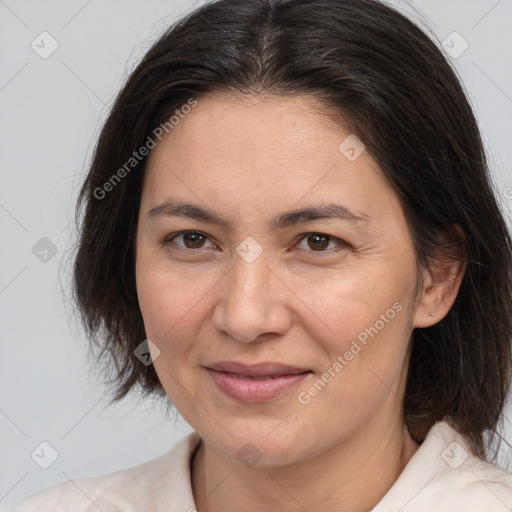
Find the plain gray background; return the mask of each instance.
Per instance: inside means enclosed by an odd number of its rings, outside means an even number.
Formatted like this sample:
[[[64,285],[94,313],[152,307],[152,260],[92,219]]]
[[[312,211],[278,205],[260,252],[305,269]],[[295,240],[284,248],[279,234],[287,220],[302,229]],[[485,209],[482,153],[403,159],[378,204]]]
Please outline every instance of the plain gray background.
[[[191,430],[184,420],[166,419],[163,407],[151,400],[128,399],[107,409],[105,391],[90,372],[85,339],[77,324],[69,320],[69,250],[73,237],[73,205],[100,126],[123,80],[153,42],[168,25],[203,2],[182,0],[37,1],[0,0],[1,53],[0,88],[1,157],[0,222],[2,234],[0,272],[1,353],[0,430],[0,512],[32,493],[68,478],[99,475],[141,463],[164,453]],[[489,154],[497,192],[510,225],[512,188],[512,151],[510,123],[512,116],[512,0],[416,0],[391,2],[432,32],[449,56],[460,75],[477,114]],[[48,469],[41,468],[30,455],[47,441],[59,455]],[[512,443],[512,429],[509,423],[502,435]],[[59,48],[46,57],[54,44]]]

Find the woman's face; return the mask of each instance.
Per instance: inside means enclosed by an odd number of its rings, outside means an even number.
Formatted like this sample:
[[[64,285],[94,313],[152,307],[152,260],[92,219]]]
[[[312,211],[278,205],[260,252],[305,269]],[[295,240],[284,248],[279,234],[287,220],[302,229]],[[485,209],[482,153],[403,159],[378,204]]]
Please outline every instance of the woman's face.
[[[267,466],[288,464],[323,453],[335,445],[354,439],[367,428],[384,428],[400,424],[410,336],[425,314],[412,302],[417,277],[414,251],[399,200],[359,141],[319,113],[314,98],[260,98],[211,95],[201,100],[150,153],[139,215],[136,258],[137,291],[148,339],[160,350],[153,350],[155,371],[173,404],[210,447],[235,461],[257,460]],[[210,369],[220,362],[286,364],[297,370],[263,368],[263,373],[283,376],[276,379],[240,378]],[[288,213],[316,207],[322,215]],[[179,202],[194,206],[178,210],[172,206]],[[206,210],[212,215],[208,218],[198,214]]]

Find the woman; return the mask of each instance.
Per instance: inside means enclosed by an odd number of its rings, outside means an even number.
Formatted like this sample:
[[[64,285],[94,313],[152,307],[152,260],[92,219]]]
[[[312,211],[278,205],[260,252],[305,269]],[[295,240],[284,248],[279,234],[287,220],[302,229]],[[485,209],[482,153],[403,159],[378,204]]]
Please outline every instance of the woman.
[[[374,0],[221,0],[197,9],[156,41],[123,87],[102,130],[77,208],[83,222],[74,269],[75,296],[89,336],[100,345],[100,358],[115,370],[115,398],[121,398],[135,387],[167,397],[195,431],[164,456],[140,466],[109,475],[59,484],[20,503],[13,511],[45,510],[290,511],[512,511],[512,476],[492,463],[490,435],[499,425],[511,380],[511,239],[493,193],[478,127],[461,85],[442,54],[423,32],[398,12]]]

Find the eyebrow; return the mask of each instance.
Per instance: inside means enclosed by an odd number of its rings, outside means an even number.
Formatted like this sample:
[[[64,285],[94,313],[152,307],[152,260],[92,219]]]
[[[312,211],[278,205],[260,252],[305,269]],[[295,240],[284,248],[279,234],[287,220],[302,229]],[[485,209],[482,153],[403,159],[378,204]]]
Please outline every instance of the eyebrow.
[[[335,219],[354,222],[368,222],[372,218],[366,214],[354,212],[342,205],[333,203],[313,205],[302,208],[284,212],[270,220],[269,227],[274,230],[289,227],[296,224],[308,222],[320,219]],[[222,226],[231,231],[232,226],[231,223],[209,208],[190,203],[179,201],[168,200],[152,208],[147,215],[150,218],[156,218],[161,216],[170,217],[181,217],[190,218],[210,224],[214,224]]]

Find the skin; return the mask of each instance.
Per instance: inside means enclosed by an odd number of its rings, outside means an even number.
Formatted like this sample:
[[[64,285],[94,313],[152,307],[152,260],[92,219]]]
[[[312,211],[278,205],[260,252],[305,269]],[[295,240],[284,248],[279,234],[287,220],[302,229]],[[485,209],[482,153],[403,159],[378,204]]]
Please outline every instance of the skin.
[[[197,106],[151,151],[142,195],[136,241],[136,275],[138,296],[147,336],[161,350],[153,365],[172,403],[203,439],[190,465],[193,491],[197,511],[368,511],[380,501],[418,448],[404,424],[402,405],[412,329],[434,324],[444,317],[455,300],[462,276],[455,263],[437,267],[430,273],[422,269],[423,286],[415,297],[413,293],[418,273],[412,242],[399,200],[366,150],[352,162],[337,147],[350,134],[320,112],[314,97],[282,97],[228,96],[215,93],[200,99]],[[253,363],[273,360],[313,371],[298,387],[263,403],[240,403],[220,392],[203,366],[222,359]],[[337,203],[370,217],[368,223],[325,218],[274,230],[268,228],[268,221],[282,212],[327,201]],[[366,328],[374,325],[396,302],[402,307],[307,405],[299,402],[298,394],[308,390]],[[190,218],[147,215],[150,210],[170,197],[212,209],[232,224],[231,229]],[[249,264],[235,250],[250,235],[263,250],[257,259]],[[236,453],[250,441],[260,457],[254,466],[246,466]],[[164,245],[161,240],[181,230],[199,231],[205,238],[180,236]],[[305,234],[311,232],[329,235],[324,246]]]

